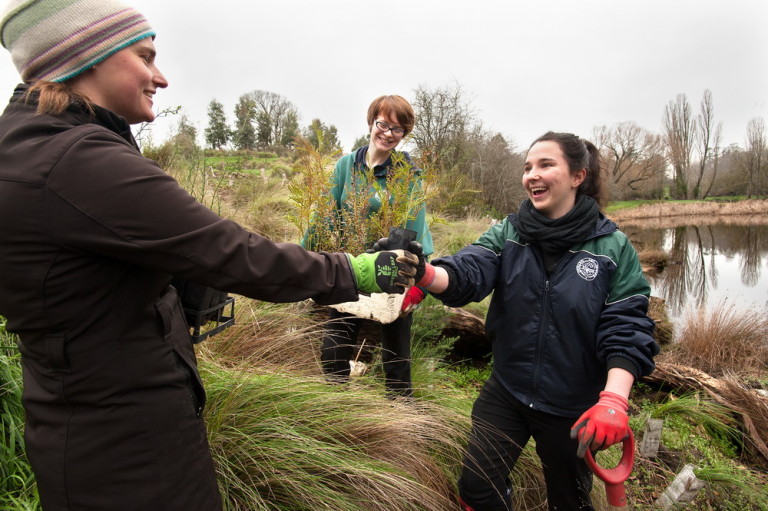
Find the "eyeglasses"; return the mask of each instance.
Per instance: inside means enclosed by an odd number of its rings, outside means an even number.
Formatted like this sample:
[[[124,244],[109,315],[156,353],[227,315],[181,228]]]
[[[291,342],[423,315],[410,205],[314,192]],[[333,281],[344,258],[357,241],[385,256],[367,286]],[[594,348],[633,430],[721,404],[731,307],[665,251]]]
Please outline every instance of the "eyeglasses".
[[[404,128],[396,127],[392,127],[388,124],[382,121],[377,120],[374,125],[383,132],[391,131],[394,136],[400,137],[404,136],[405,132]]]

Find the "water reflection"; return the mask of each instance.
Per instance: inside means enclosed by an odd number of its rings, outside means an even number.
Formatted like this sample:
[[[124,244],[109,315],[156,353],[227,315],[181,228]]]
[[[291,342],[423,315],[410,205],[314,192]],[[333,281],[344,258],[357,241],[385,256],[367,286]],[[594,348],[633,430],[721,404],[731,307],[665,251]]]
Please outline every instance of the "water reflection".
[[[671,319],[680,318],[689,309],[703,307],[708,310],[721,303],[733,304],[738,307],[757,308],[768,312],[768,225],[753,224],[741,225],[718,223],[708,225],[704,222],[698,225],[679,225],[671,227],[621,226],[639,250],[660,250],[668,254],[668,266],[658,274],[648,273],[648,280],[652,287],[652,295],[665,299]]]

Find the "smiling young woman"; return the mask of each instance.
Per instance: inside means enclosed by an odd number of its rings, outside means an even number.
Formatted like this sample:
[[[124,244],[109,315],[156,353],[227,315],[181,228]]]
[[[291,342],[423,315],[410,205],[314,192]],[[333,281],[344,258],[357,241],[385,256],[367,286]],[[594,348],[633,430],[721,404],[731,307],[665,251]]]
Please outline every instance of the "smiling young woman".
[[[138,41],[114,54],[71,80],[70,84],[74,91],[88,98],[94,103],[123,117],[130,124],[153,121],[155,117],[153,109],[153,98],[158,89],[168,87],[168,82],[155,64],[156,52],[153,39],[148,37]]]
[[[653,371],[653,358],[659,349],[652,337],[654,323],[647,315],[650,288],[643,275],[636,252],[625,235],[600,210],[602,195],[599,154],[595,145],[572,134],[548,132],[529,146],[521,183],[529,196],[516,212],[483,234],[475,243],[453,255],[435,260],[428,268],[434,268],[434,282],[426,288],[449,306],[461,306],[493,294],[485,327],[493,343],[493,373],[480,392],[472,411],[473,426],[459,484],[464,510],[513,510],[514,493],[509,475],[526,443],[534,437],[546,480],[549,510],[594,510],[589,496],[593,477],[583,459],[586,449],[598,449],[621,441],[628,433],[627,399],[634,380]]]

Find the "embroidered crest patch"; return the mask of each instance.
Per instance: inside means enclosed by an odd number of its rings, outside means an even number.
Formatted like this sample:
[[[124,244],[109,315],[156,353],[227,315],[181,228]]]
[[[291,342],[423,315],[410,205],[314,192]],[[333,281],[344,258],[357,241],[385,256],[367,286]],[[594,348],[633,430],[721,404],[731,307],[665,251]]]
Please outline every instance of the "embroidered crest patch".
[[[598,274],[598,264],[596,260],[591,258],[586,257],[580,260],[576,265],[576,270],[578,275],[585,280],[590,281],[594,280]]]

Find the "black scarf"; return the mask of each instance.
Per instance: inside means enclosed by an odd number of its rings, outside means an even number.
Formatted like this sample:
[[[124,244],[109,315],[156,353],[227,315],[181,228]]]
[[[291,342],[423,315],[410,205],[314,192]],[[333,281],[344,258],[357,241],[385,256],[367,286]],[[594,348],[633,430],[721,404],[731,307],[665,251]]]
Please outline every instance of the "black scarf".
[[[522,241],[540,246],[546,262],[545,264],[548,270],[552,268],[563,252],[575,244],[584,240],[594,229],[599,216],[599,207],[593,198],[585,195],[579,195],[573,208],[565,215],[556,219],[551,219],[538,212],[529,198],[522,202],[513,225],[517,230]]]

